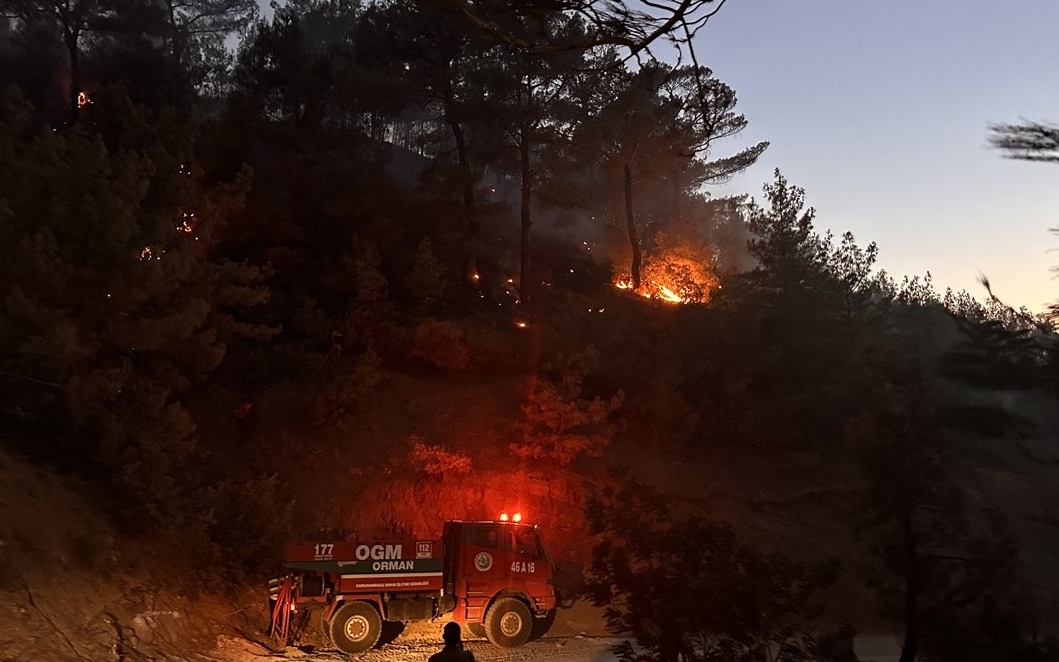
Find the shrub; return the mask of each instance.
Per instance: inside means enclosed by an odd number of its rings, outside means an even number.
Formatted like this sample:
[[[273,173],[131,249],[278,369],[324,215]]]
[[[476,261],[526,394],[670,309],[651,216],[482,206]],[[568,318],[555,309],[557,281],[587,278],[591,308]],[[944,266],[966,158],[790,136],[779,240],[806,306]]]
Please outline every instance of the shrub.
[[[382,366],[380,357],[370,349],[361,356],[352,372],[338,376],[328,384],[316,399],[312,412],[314,424],[320,427],[334,427],[343,432],[352,432],[357,414],[367,398],[371,395],[382,378]]]
[[[595,351],[590,349],[584,353],[570,357],[552,371],[556,374],[551,378],[532,377],[526,401],[523,407],[524,418],[521,441],[511,444],[510,451],[523,459],[541,459],[553,461],[565,467],[582,455],[597,456],[609,442],[616,428],[611,418],[622,409],[624,394],[621,390],[607,398],[585,395],[583,383],[589,372],[588,364],[595,359]]]
[[[413,332],[412,345],[407,356],[411,358],[418,358],[435,367],[445,369],[466,369],[469,364],[470,353],[463,341],[460,331],[452,323],[427,318]]]
[[[409,440],[412,445],[411,459],[415,467],[429,475],[457,475],[468,474],[472,469],[472,462],[468,456],[447,451],[441,447],[425,444],[418,435],[412,434]]]
[[[406,285],[415,297],[420,301],[424,303],[438,300],[443,296],[448,284],[446,269],[436,255],[433,243],[429,238],[425,238],[419,243],[413,268],[406,278]]]

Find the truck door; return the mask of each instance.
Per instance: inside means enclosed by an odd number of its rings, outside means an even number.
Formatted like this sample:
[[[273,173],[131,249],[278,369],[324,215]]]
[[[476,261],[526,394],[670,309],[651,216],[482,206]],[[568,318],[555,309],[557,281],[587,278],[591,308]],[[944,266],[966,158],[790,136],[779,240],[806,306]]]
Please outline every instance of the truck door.
[[[467,622],[477,623],[483,620],[485,608],[491,596],[496,574],[501,571],[501,565],[505,560],[502,556],[502,547],[507,544],[495,523],[463,523],[460,528],[459,542],[460,550],[455,561],[457,576],[455,583],[456,596],[458,600],[457,613],[463,612]]]
[[[536,611],[543,611],[554,607],[554,594],[549,582],[551,575],[551,564],[543,545],[539,529],[534,526],[516,524],[504,528],[504,567],[507,578],[505,583],[512,587],[521,588],[533,602]]]

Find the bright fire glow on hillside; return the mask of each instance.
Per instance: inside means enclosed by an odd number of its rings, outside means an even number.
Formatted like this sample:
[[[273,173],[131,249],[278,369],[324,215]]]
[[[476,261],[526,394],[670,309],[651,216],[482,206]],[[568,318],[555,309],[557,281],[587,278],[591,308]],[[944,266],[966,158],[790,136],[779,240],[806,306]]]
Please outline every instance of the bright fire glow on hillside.
[[[640,286],[635,292],[646,298],[655,299],[674,304],[705,303],[709,301],[712,292],[720,286],[718,280],[709,267],[710,259],[709,254],[685,245],[660,253],[653,254],[646,259],[642,270]],[[625,272],[620,274],[613,284],[620,289],[633,290],[631,273]]]
[[[666,285],[653,281],[641,280],[641,286],[636,292],[645,298],[658,299],[670,303],[691,303],[691,300],[683,298]],[[626,273],[620,276],[615,282],[615,286],[620,289],[629,290],[633,290],[632,278],[630,274]]]

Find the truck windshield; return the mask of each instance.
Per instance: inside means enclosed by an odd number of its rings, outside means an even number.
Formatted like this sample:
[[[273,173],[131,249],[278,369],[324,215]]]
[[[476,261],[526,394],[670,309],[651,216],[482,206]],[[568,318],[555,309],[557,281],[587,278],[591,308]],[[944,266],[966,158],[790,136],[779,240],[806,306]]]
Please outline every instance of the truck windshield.
[[[543,549],[541,545],[534,529],[530,527],[521,527],[513,532],[514,538],[513,549],[518,555],[533,559],[540,558],[543,554]]]
[[[499,540],[498,531],[494,528],[488,528],[468,527],[465,531],[465,539],[467,543],[474,546],[495,549],[499,548]]]

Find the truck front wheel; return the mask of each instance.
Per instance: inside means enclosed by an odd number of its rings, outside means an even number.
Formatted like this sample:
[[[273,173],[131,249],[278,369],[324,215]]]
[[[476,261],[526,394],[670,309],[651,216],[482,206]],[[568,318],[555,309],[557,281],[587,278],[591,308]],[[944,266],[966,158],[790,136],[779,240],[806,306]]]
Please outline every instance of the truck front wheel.
[[[486,635],[490,642],[497,646],[504,647],[516,647],[525,644],[529,639],[532,633],[532,616],[527,606],[519,600],[514,598],[501,598],[492,605],[486,614],[485,623]]]
[[[328,624],[329,633],[333,644],[344,653],[352,655],[362,653],[374,647],[380,638],[381,630],[381,618],[377,610],[369,603],[360,601],[344,603],[335,613]]]

